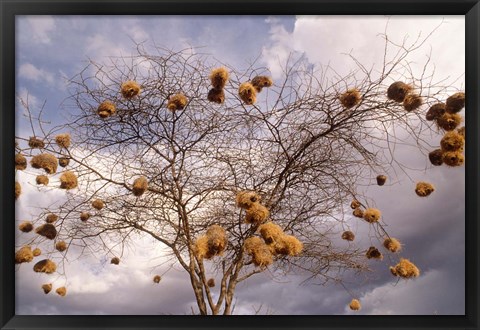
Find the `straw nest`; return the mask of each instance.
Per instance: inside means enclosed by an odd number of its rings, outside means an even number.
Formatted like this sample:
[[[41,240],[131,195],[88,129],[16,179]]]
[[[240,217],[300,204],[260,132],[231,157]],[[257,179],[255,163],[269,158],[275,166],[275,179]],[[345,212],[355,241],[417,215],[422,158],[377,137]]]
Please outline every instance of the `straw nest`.
[[[31,262],[33,259],[33,253],[30,246],[24,246],[18,250],[15,254],[15,263],[18,264],[26,262]]]
[[[388,250],[391,252],[395,253],[401,250],[402,249],[402,245],[400,241],[398,239],[394,238],[386,238],[383,243],[383,246]]]
[[[271,87],[273,84],[273,82],[271,78],[267,76],[257,76],[252,79],[251,83],[254,87],[256,91],[256,92],[260,93],[264,87]]]
[[[26,157],[25,157],[21,154],[16,154],[15,157],[15,169],[20,170],[25,170],[27,167],[27,161]]]
[[[39,175],[36,177],[36,181],[37,185],[48,185],[49,181],[49,178],[47,176],[43,175]]]
[[[65,148],[69,148],[71,144],[71,139],[70,134],[66,133],[62,133],[64,134],[60,134],[55,137],[55,141],[59,147]]]
[[[214,278],[210,278],[211,279],[208,279],[207,284],[208,288],[209,286],[210,288],[215,287],[215,282]]]
[[[352,310],[357,311],[361,309],[361,305],[358,299],[352,299],[349,305],[349,308]]]
[[[254,86],[249,82],[243,82],[239,87],[238,93],[240,98],[245,104],[249,105],[253,105],[256,101],[256,90]]]
[[[33,230],[34,226],[33,225],[30,221],[22,221],[24,222],[20,223],[18,227],[20,231],[27,233]]]
[[[195,241],[194,246],[194,251],[198,258],[210,259],[217,255],[221,255],[225,249],[227,245],[227,241],[226,232],[223,228],[217,225],[212,225],[207,229],[206,234],[201,236]]]
[[[82,212],[80,215],[80,217],[81,221],[85,222],[86,221],[90,218],[90,214],[87,212]]]
[[[103,101],[98,107],[97,110],[97,114],[102,118],[107,118],[111,116],[116,113],[116,108],[115,104],[110,101],[106,100],[107,101]]]
[[[394,267],[390,267],[390,269],[391,273],[395,276],[399,276],[406,279],[414,277],[418,277],[420,275],[420,271],[417,267],[416,265],[415,265],[407,259],[401,258],[399,263]]]
[[[53,223],[57,221],[58,219],[58,215],[51,213],[53,214],[49,214],[46,218],[46,222],[49,223]]]
[[[64,287],[60,287],[56,289],[56,293],[61,296],[62,296],[62,297],[66,295],[67,291],[67,289],[63,286]]]
[[[458,127],[457,131],[459,134],[465,138],[465,126],[463,126],[459,128]]]
[[[32,252],[34,257],[40,256],[41,254],[41,249],[39,248],[35,248]]]
[[[429,196],[430,194],[434,192],[435,189],[433,185],[427,182],[426,182],[421,181],[416,184],[415,192],[418,196],[423,197]]]
[[[70,158],[66,157],[60,157],[58,160],[59,164],[61,167],[65,167],[68,166],[69,162],[70,162]]]
[[[372,246],[367,250],[366,255],[366,257],[369,259],[377,259],[381,260],[383,259],[383,255],[382,254],[376,247]]]
[[[148,188],[148,181],[146,177],[142,176],[136,179],[135,179],[133,184],[132,191],[133,195],[138,197],[144,194],[145,192]]]
[[[250,191],[242,191],[237,193],[236,198],[236,205],[241,208],[247,209],[249,208],[255,203],[260,201],[260,197],[256,192]]]
[[[440,145],[443,152],[450,151],[455,151],[460,150],[464,147],[465,141],[464,136],[463,136],[456,131],[448,131],[443,137],[440,142]]]
[[[361,205],[359,201],[355,199],[351,202],[350,207],[353,209],[359,208]]]
[[[127,81],[121,84],[121,93],[124,98],[129,99],[130,99],[136,96],[140,93],[140,86],[137,82],[133,81]]]
[[[47,224],[42,224],[42,225],[36,228],[35,232],[39,235],[47,238],[52,240],[53,239],[56,237],[57,233],[55,226],[49,223],[45,223]]]
[[[51,291],[53,286],[52,286],[51,282],[50,284],[43,284],[41,287],[45,294],[47,294]]]
[[[345,108],[349,109],[355,106],[360,103],[361,99],[361,95],[357,89],[351,89],[344,92],[346,93],[341,94],[339,98],[340,102]]]
[[[377,183],[379,186],[383,186],[385,183],[387,179],[388,178],[384,175],[378,175],[376,178]]]
[[[229,74],[227,69],[224,67],[220,67],[212,70],[209,77],[211,82],[212,87],[215,89],[220,90],[224,88],[229,78]]]
[[[118,264],[120,263],[120,259],[117,257],[113,257],[111,260],[111,264],[119,265]]]
[[[271,246],[273,248],[275,253],[284,255],[295,256],[299,255],[302,251],[303,249],[303,245],[295,236],[291,235],[284,235],[280,238],[281,239]]]
[[[43,169],[45,170],[47,174],[52,174],[56,172],[58,164],[57,158],[54,155],[46,153],[43,153],[32,157],[31,162],[32,167],[36,169]]]
[[[66,250],[67,249],[67,245],[65,241],[60,241],[56,243],[55,248],[60,252],[62,252]]]
[[[250,255],[255,266],[260,267],[264,267],[269,265],[273,263],[273,257],[271,252],[269,248],[261,238],[254,236],[256,237],[250,237],[245,240],[244,245],[244,249],[246,253]]]
[[[69,171],[64,171],[60,177],[60,181],[61,183],[60,188],[70,190],[68,189],[73,189],[77,187],[78,185],[78,181],[76,176],[73,172]]]
[[[104,209],[102,208],[106,205],[104,203],[101,199],[97,199],[93,201],[91,205],[92,205],[92,207],[98,210]]]
[[[447,166],[454,167],[460,166],[464,164],[464,155],[459,151],[455,151],[453,152],[447,152],[443,153],[442,158],[443,161]]]
[[[268,209],[264,206],[259,203],[253,203],[250,208],[247,209],[246,213],[245,222],[251,224],[260,224],[266,221],[270,214]]]
[[[45,273],[50,274],[56,271],[57,266],[56,265],[54,262],[48,259],[43,259],[35,264],[33,268],[34,271],[37,272],[41,272]]]
[[[458,127],[460,124],[462,120],[461,115],[457,114],[444,113],[444,114],[437,118],[437,125],[441,128],[447,131],[451,131]]]
[[[349,241],[353,241],[355,238],[355,234],[351,231],[344,231],[341,236],[342,239]]]
[[[187,106],[188,101],[185,95],[181,93],[177,93],[179,94],[172,95],[169,99],[167,104],[167,108],[171,111],[182,110]]]
[[[445,103],[436,103],[430,107],[426,114],[426,120],[430,121],[438,119],[441,116],[445,113],[446,106]]]
[[[20,183],[16,182],[15,183],[15,199],[16,201],[21,194],[21,187]]]
[[[158,284],[161,280],[161,276],[159,275],[155,275],[153,278],[153,282]]]
[[[372,223],[379,221],[379,220],[381,216],[381,211],[375,208],[368,208],[364,211],[363,216],[363,217],[367,222]]]
[[[354,209],[352,213],[355,217],[359,218],[363,218],[364,214],[364,211],[359,207],[358,207]]]
[[[461,92],[459,92],[454,94],[447,98],[446,103],[446,112],[451,113],[456,113],[462,110],[465,106],[465,93]]]
[[[45,142],[44,144],[43,140],[39,139],[36,137],[30,137],[28,142],[28,146],[31,148],[36,148],[40,149],[45,147]]]
[[[437,149],[435,150],[430,152],[428,156],[430,161],[432,165],[437,166],[441,166],[443,163],[443,153],[441,149]]]
[[[409,112],[418,109],[423,103],[423,101],[421,97],[417,94],[411,93],[412,94],[408,94],[404,99],[403,104],[405,110]]]
[[[225,100],[225,94],[223,90],[224,89],[217,89],[213,88],[209,90],[207,97],[208,101],[220,104],[223,104]]]
[[[387,91],[387,96],[388,98],[397,102],[403,102],[405,98],[412,88],[412,87],[402,82],[398,81],[390,85]]]
[[[284,232],[280,226],[272,222],[268,222],[259,226],[258,229],[259,232],[262,237],[267,244],[271,244],[276,242],[278,241],[285,235]]]

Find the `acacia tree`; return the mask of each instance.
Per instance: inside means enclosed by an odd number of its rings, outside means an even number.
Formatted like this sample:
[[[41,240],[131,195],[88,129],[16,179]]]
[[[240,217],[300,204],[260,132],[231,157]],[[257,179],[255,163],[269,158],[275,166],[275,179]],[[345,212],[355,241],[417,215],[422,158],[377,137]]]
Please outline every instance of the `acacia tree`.
[[[257,76],[269,76],[268,70],[255,64],[241,70],[211,60],[209,56],[190,49],[176,52],[156,47],[154,55],[139,44],[135,56],[111,57],[107,63],[90,62],[81,72],[69,81],[71,94],[66,103],[71,109],[68,123],[46,130],[40,118],[33,118],[28,102],[22,100],[32,123],[33,134],[45,141],[43,146],[27,145],[29,137],[17,136],[17,153],[29,158],[40,153],[49,153],[64,159],[65,170],[71,171],[78,179],[78,187],[65,191],[65,201],[59,205],[46,207],[32,223],[39,227],[49,214],[56,214],[54,242],[65,241],[67,246],[60,258],[74,250],[82,253],[101,250],[112,257],[121,257],[120,251],[138,237],[150,236],[168,251],[171,263],[180,265],[188,274],[200,314],[231,314],[237,284],[267,269],[278,276],[295,270],[321,281],[339,281],[345,271],[363,271],[368,269],[365,251],[355,247],[336,244],[347,220],[351,218],[350,202],[357,199],[364,209],[375,205],[356,188],[360,184],[371,184],[375,174],[386,173],[396,160],[392,151],[404,138],[395,134],[398,129],[407,132],[414,144],[425,157],[432,149],[426,138],[439,129],[426,121],[424,109],[443,100],[450,91],[441,80],[437,83],[427,67],[420,76],[414,76],[409,64],[409,56],[422,46],[426,39],[419,40],[410,46],[392,44],[385,35],[385,57],[379,68],[368,68],[351,56],[355,67],[349,75],[339,76],[331,69],[313,70],[305,59],[292,56],[284,68],[283,78],[257,92],[256,102],[247,102],[238,94],[239,86]],[[273,222],[302,242],[301,251],[283,253],[271,248],[264,251],[272,261],[258,262],[244,243],[251,237],[258,237],[271,244],[258,230],[262,222]],[[407,82],[422,99],[423,105],[409,112],[403,103],[387,98],[388,87],[396,80]],[[209,102],[207,95],[211,89],[211,69],[224,65],[230,76],[223,90],[224,102]],[[250,190],[253,203],[259,203],[270,213],[259,221],[245,221],[247,210],[237,205],[236,195]],[[226,246],[217,245],[214,252],[199,253],[199,241],[214,224],[226,231]],[[373,228],[372,234],[381,242],[390,235],[384,230],[383,221],[364,221]],[[133,97],[120,93],[121,85],[128,80],[140,83],[140,92]],[[38,234],[28,244],[43,245],[55,255],[51,240]],[[187,101],[177,109],[169,108],[169,100],[181,92]],[[360,92],[351,106],[342,101],[342,95],[353,88]],[[133,181],[140,177],[145,177],[149,185],[144,193],[134,190]],[[99,115],[99,105],[108,100],[115,106],[115,112]],[[58,133],[70,133],[71,147],[55,143]],[[217,287],[213,287],[209,273],[221,280]],[[103,207],[92,208],[92,201],[103,201]]]

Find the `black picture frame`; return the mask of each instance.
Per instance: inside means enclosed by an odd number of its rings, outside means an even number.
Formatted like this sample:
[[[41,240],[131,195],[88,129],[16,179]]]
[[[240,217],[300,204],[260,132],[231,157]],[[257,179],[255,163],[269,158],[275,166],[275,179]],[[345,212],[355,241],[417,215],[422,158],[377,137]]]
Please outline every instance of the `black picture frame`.
[[[0,224],[1,245],[0,272],[0,329],[12,329],[194,329],[198,328],[221,329],[351,329],[359,328],[416,329],[478,329],[479,268],[478,245],[479,230],[478,221],[480,217],[478,205],[479,167],[478,158],[479,125],[478,114],[480,107],[479,96],[480,8],[479,0],[396,0],[392,1],[382,0],[278,0],[274,1],[258,0],[229,1],[213,0],[145,0],[141,1],[107,0],[98,1],[36,0],[0,0],[1,26],[1,91],[0,131],[1,138],[0,185],[1,189],[0,206],[3,215]],[[14,109],[15,81],[15,15],[55,15],[149,15],[153,14],[210,15],[232,14],[239,15],[263,15],[306,14],[331,15],[337,14],[376,15],[466,15],[466,108],[468,108],[466,162],[466,311],[465,316],[357,316],[353,317],[339,316],[240,316],[218,317],[184,316],[15,316],[14,231],[15,203],[11,188],[14,183],[13,166],[15,119]]]

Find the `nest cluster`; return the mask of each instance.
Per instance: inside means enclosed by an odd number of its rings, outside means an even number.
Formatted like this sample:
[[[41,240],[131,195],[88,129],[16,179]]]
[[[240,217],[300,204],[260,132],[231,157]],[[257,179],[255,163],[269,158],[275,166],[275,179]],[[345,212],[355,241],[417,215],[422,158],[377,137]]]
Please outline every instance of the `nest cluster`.
[[[268,209],[260,203],[261,198],[256,192],[250,191],[239,191],[236,196],[236,204],[237,206],[246,210],[245,222],[251,224],[258,225],[266,221],[270,214]]]
[[[206,234],[198,237],[194,244],[193,248],[196,255],[199,259],[210,259],[216,256],[222,255],[226,247],[228,242],[225,229],[218,225],[212,225],[207,228]]]
[[[257,97],[257,93],[261,92],[263,88],[272,86],[273,82],[271,78],[266,76],[256,76],[250,81],[244,82],[240,85],[238,90],[238,94],[241,100],[247,105],[252,105],[256,103]]]
[[[401,277],[407,279],[414,277],[418,277],[420,275],[420,271],[417,267],[416,265],[415,265],[407,259],[401,258],[399,263],[396,265],[390,268],[392,275]]]
[[[179,110],[183,110],[186,106],[188,102],[188,101],[187,97],[183,94],[182,93],[178,93],[173,95],[168,99],[167,106],[168,109],[173,112]]]
[[[387,92],[387,97],[392,100],[399,103],[403,103],[404,109],[409,112],[413,111],[419,108],[423,104],[423,100],[420,95],[414,92],[412,86],[400,81],[398,81],[393,83],[388,87]]]
[[[209,77],[211,82],[212,87],[209,91],[207,97],[208,101],[219,104],[223,104],[225,100],[225,94],[224,89],[229,78],[228,70],[224,67],[220,67],[212,70]]]

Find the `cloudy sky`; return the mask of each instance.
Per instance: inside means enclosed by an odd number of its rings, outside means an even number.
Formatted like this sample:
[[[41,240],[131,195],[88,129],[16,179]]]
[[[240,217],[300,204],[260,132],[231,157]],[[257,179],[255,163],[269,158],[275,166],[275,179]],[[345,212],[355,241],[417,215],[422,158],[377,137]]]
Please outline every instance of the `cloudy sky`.
[[[377,35],[385,31],[387,17],[270,17],[254,16],[190,17],[178,16],[119,17],[23,16],[16,20],[16,51],[17,95],[29,100],[30,107],[37,108],[45,102],[45,119],[53,124],[63,122],[61,102],[69,95],[64,77],[71,77],[84,68],[89,58],[101,62],[108,56],[129,55],[133,50],[133,41],[159,45],[176,50],[192,46],[200,48],[220,61],[238,67],[245,67],[258,58],[259,63],[268,67],[274,79],[281,78],[280,67],[292,51],[304,54],[313,65],[330,65],[340,73],[346,73],[354,66],[343,53],[352,53],[367,67],[382,61],[383,40]],[[404,242],[404,255],[416,263],[423,273],[418,279],[397,281],[389,274],[386,262],[371,265],[379,271],[371,274],[368,282],[353,278],[346,283],[349,293],[342,287],[333,285],[321,286],[314,283],[301,284],[305,277],[291,275],[281,284],[271,281],[268,272],[238,285],[235,314],[250,314],[262,306],[261,313],[284,314],[353,314],[347,307],[352,295],[362,300],[362,310],[355,314],[465,314],[464,265],[465,243],[464,168],[431,167],[422,155],[415,157],[409,149],[399,149],[396,157],[413,168],[408,177],[399,172],[397,181],[383,187],[373,186],[366,191],[381,209],[389,231]],[[113,268],[106,259],[90,257],[66,263],[67,277],[32,273],[30,263],[16,268],[16,314],[189,314],[195,304],[187,276],[179,269],[162,269],[159,250],[147,252],[153,242],[141,239],[135,249],[127,252],[119,266]],[[428,17],[391,17],[388,26],[388,36],[395,42],[401,42],[405,36],[411,41],[419,35],[425,36],[443,21],[440,27],[413,59],[412,67],[421,67],[430,53],[436,76],[447,78],[460,90],[464,84],[464,16]],[[49,204],[61,199],[62,192],[46,190],[39,201],[38,188],[28,183],[32,176],[17,172],[17,179],[23,184],[24,192],[17,204],[17,221],[33,218],[39,203]],[[414,182],[421,180],[435,183],[436,191],[428,198],[420,199],[413,192]],[[63,299],[54,294],[44,295],[39,286],[45,282],[53,282],[55,287],[67,284],[69,292]],[[28,125],[22,119],[23,110],[17,106],[17,135],[30,136]],[[153,273],[163,274],[161,285],[154,285],[151,280]],[[16,244],[21,244],[23,236],[19,235]]]

